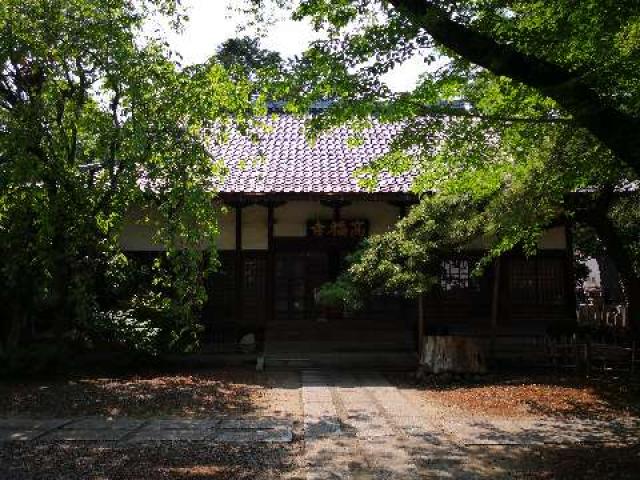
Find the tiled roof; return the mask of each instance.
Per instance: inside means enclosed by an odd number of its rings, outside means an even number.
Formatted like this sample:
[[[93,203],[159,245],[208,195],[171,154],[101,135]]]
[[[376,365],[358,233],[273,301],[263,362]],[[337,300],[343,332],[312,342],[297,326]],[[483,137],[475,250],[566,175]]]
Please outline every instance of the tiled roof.
[[[355,193],[367,191],[358,185],[354,172],[374,159],[387,152],[391,141],[401,128],[399,124],[374,123],[372,127],[362,132],[363,143],[355,148],[346,144],[351,132],[346,128],[339,128],[322,135],[312,145],[304,135],[304,119],[287,115],[279,115],[266,123],[271,127],[260,135],[260,140],[255,143],[235,132],[226,143],[213,147],[211,152],[214,157],[224,160],[230,171],[219,190],[223,193]],[[410,175],[395,176],[382,174],[375,193],[408,193],[412,182]]]

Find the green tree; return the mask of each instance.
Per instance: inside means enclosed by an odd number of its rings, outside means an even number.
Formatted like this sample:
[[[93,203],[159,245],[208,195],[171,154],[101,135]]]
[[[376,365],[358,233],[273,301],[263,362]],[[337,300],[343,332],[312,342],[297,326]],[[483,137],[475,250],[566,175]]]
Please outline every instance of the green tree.
[[[220,63],[229,70],[236,70],[238,74],[248,77],[256,77],[258,71],[268,69],[277,70],[283,65],[283,61],[279,53],[267,49],[261,48],[259,39],[246,36],[239,38],[231,38],[222,43],[217,49],[214,57],[216,61]]]
[[[183,18],[174,0],[5,0],[0,5],[0,255],[1,300],[10,307],[3,315],[0,345],[9,350],[19,345],[20,335],[28,323],[51,324],[59,339],[71,331],[86,328],[101,307],[101,291],[116,287],[127,261],[120,251],[118,241],[127,213],[134,207],[155,211],[157,236],[168,247],[164,260],[158,262],[153,289],[135,301],[146,305],[154,302],[172,314],[175,345],[197,328],[193,311],[203,300],[202,269],[194,267],[204,259],[203,245],[212,245],[216,232],[215,186],[225,167],[208,153],[208,142],[223,141],[225,130],[233,124],[247,127],[262,110],[259,101],[250,102],[251,82],[230,78],[224,67],[216,63],[179,69],[162,38],[143,39],[144,23],[159,14],[179,23]],[[157,302],[152,290],[164,293]],[[159,288],[168,281],[171,288]]]
[[[636,196],[618,203],[620,186],[639,177],[640,141],[636,133],[640,124],[640,92],[637,79],[640,63],[638,43],[640,8],[637,2],[589,1],[474,1],[462,2],[407,0],[300,0],[293,11],[294,18],[307,18],[326,33],[326,40],[315,42],[304,54],[294,70],[283,77],[280,92],[291,97],[290,111],[303,111],[317,98],[336,98],[332,108],[311,122],[314,132],[348,122],[356,131],[372,121],[403,121],[406,127],[389,152],[360,173],[363,184],[372,186],[381,170],[396,172],[411,170],[417,172],[415,192],[468,198],[483,222],[482,234],[494,242],[490,257],[519,245],[532,254],[540,234],[549,223],[562,214],[592,225],[619,267],[633,311],[640,315],[640,281],[634,239],[640,236],[639,224],[619,218],[631,219],[638,208]],[[419,84],[410,92],[394,93],[384,84],[383,75],[415,54],[423,57],[427,65]],[[400,226],[397,233],[409,239],[413,230]],[[427,195],[422,202],[427,211],[435,200]],[[455,227],[455,217],[441,228]],[[283,7],[285,2],[273,1],[269,5]],[[261,14],[270,9],[261,2]],[[289,92],[304,92],[301,98]]]

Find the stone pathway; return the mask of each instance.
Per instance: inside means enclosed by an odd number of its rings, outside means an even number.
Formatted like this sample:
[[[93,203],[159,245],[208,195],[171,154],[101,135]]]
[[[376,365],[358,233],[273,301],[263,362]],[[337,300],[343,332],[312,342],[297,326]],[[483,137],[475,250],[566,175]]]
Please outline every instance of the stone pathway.
[[[609,422],[578,420],[547,420],[535,419],[493,420],[451,416],[451,412],[436,405],[427,405],[412,396],[412,392],[401,390],[392,385],[381,374],[369,373],[358,374],[331,372],[302,371],[305,451],[304,458],[308,480],[365,479],[472,478],[493,478],[505,473],[504,464],[521,467],[533,448],[549,444],[568,445],[595,443],[633,444],[640,441],[640,423],[636,420]]]
[[[0,419],[0,442],[15,441],[68,442],[82,441],[105,442],[135,443],[171,441],[251,442],[291,442],[293,437],[293,421],[288,419],[263,417],[257,418],[185,419],[164,419],[142,420],[122,418],[110,419],[99,417],[51,420],[7,419]]]

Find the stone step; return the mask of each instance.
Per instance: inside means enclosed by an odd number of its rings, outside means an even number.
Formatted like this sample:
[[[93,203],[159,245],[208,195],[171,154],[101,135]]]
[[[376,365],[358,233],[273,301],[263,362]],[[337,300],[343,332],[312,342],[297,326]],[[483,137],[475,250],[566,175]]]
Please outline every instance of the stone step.
[[[411,369],[416,367],[417,363],[417,355],[409,352],[369,353],[310,353],[306,355],[292,354],[288,354],[284,352],[267,352],[265,354],[265,368],[321,368],[325,367],[366,368],[378,368]]]

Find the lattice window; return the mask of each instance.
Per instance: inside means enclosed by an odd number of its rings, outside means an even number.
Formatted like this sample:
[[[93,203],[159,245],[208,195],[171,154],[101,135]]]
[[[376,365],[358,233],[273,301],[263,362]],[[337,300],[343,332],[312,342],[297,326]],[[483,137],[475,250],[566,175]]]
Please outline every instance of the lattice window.
[[[478,283],[471,274],[473,267],[468,259],[452,259],[448,260],[444,260],[441,265],[442,269],[442,272],[440,280],[440,286],[443,292],[453,292],[462,290],[477,289],[478,287]]]
[[[564,275],[564,263],[563,259],[555,258],[540,258],[538,261],[538,299],[541,304],[562,304],[564,301],[564,292],[565,288]]]
[[[564,258],[555,258],[536,257],[528,259],[515,258],[511,259],[510,278],[511,299],[515,304],[542,305],[558,305],[564,303]]]

